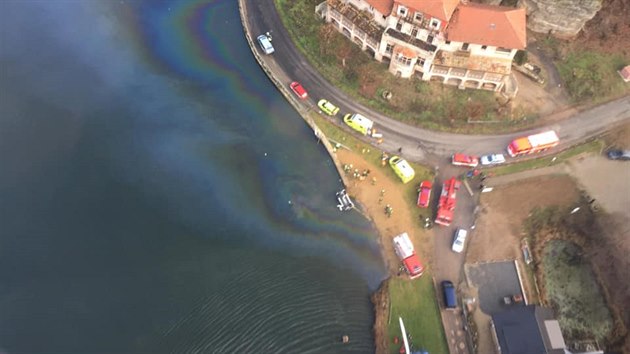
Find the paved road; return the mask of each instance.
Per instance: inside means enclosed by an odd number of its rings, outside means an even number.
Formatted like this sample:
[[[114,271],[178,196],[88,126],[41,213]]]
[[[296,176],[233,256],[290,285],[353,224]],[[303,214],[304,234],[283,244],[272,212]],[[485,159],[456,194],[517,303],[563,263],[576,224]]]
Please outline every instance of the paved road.
[[[359,112],[371,118],[376,122],[378,129],[385,137],[382,148],[392,152],[403,146],[403,156],[413,161],[426,161],[429,155],[445,157],[456,151],[478,154],[504,151],[509,142],[516,137],[543,130],[543,127],[522,132],[490,136],[480,135],[464,135],[431,131],[412,127],[371,110],[357,103],[324,79],[306,60],[298,51],[293,44],[277,13],[273,0],[244,0],[249,14],[249,24],[252,36],[271,31],[276,52],[265,59],[273,61],[286,77],[299,80],[308,91],[312,99],[311,104],[320,98],[328,98],[342,108],[339,117],[348,112]],[[630,119],[630,97],[625,97],[587,111],[582,112],[569,119],[547,127],[556,130],[561,140],[560,148],[571,146],[585,139],[600,134],[613,126]]]
[[[299,80],[309,92],[309,100],[303,103],[308,107],[315,108],[315,102],[321,98],[329,99],[341,108],[336,121],[342,126],[341,118],[346,113],[358,112],[373,119],[385,137],[384,143],[378,148],[392,153],[403,147],[402,154],[405,158],[438,166],[439,172],[434,185],[441,185],[443,180],[462,173],[467,170],[449,165],[447,157],[456,151],[474,154],[481,154],[504,151],[509,142],[517,137],[546,129],[541,128],[515,133],[491,136],[475,135],[464,135],[430,131],[412,127],[370,110],[357,103],[324,79],[295,48],[277,13],[273,0],[240,0],[245,6],[247,13],[247,26],[253,39],[260,34],[268,32],[272,34],[275,54],[263,57],[264,64],[277,80],[287,85],[294,80]],[[473,213],[478,195],[478,182],[470,184],[475,193],[472,197],[463,185],[458,194],[458,202],[455,220],[451,227],[436,227],[433,233],[436,238],[434,254],[433,274],[437,282],[448,279],[457,285],[462,277],[465,254],[456,254],[450,250],[454,230],[458,227],[470,228],[474,221]],[[598,135],[614,126],[630,119],[630,96],[620,99],[578,114],[572,118],[547,127],[556,131],[561,139],[560,148],[564,148],[578,143],[590,137]],[[442,311],[443,321],[451,353],[468,353],[468,347],[463,344],[462,331],[462,318],[460,312]],[[469,236],[474,237],[474,230]]]

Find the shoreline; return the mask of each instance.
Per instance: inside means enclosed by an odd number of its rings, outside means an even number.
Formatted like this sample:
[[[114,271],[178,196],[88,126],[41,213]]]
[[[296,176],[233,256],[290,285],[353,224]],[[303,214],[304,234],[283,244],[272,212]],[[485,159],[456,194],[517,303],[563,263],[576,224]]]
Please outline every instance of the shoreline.
[[[361,206],[362,211],[376,229],[382,257],[388,270],[388,277],[382,281],[377,290],[370,295],[370,299],[374,307],[374,321],[372,328],[376,353],[383,353],[388,351],[387,328],[387,312],[389,305],[388,283],[391,278],[396,275],[396,266],[399,262],[396,258],[391,242],[387,243],[386,241],[399,233],[393,233],[388,236],[384,233],[391,228],[378,222],[375,207],[367,199],[361,187],[355,182],[351,184],[343,169],[340,159],[360,160],[361,164],[369,166],[374,170],[382,173],[380,166],[376,166],[366,161],[357,153],[342,149],[338,151],[331,145],[328,139],[314,121],[308,117],[308,111],[295,101],[291,94],[262,59],[250,35],[250,31],[247,22],[247,11],[244,0],[239,0],[238,4],[241,21],[246,39],[256,60],[268,77],[313,131],[318,140],[322,142],[336,168],[340,179],[348,192],[357,202]],[[406,208],[401,206],[393,219],[392,223],[397,224]],[[401,187],[394,190],[398,196],[396,204],[403,203]],[[387,180],[386,176],[382,176],[376,180]],[[411,223],[411,217],[407,216],[407,220]],[[410,230],[403,230],[399,232],[412,231]],[[362,182],[369,183],[367,180]],[[338,156],[339,152],[342,157]]]

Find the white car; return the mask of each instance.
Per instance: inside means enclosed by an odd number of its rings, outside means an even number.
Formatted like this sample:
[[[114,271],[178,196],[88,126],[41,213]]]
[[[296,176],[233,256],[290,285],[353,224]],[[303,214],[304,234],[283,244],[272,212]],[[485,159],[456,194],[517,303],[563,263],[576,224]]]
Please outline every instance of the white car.
[[[460,253],[462,252],[464,248],[467,235],[467,230],[463,229],[457,229],[455,235],[454,240],[452,246],[452,250],[455,252]]]
[[[260,46],[264,53],[268,55],[274,53],[274,48],[272,44],[271,43],[271,39],[269,35],[264,34],[257,36],[257,40]]]
[[[506,160],[503,154],[488,154],[490,155],[485,155],[480,158],[481,165],[490,165],[501,164],[506,162]]]

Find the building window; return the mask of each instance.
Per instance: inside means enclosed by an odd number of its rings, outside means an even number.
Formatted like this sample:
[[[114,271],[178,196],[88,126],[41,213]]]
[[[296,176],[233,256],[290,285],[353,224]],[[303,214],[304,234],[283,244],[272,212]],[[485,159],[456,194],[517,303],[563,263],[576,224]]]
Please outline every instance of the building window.
[[[418,57],[417,64],[419,66],[424,66],[425,62],[425,59],[423,58]]]
[[[440,20],[436,19],[432,19],[431,22],[430,26],[436,29],[438,29],[439,28],[441,23]]]
[[[462,51],[468,51],[469,47],[469,43],[463,43],[462,47],[461,48]]]
[[[450,40],[446,40],[445,43],[446,45],[450,45],[451,43],[451,41]]]
[[[400,32],[401,30],[402,32],[402,26],[403,26],[402,22],[398,22],[396,26],[396,30]]]
[[[501,47],[499,47],[495,50],[500,53],[507,54],[511,53],[512,49]]]
[[[487,48],[487,45],[482,45],[481,49],[484,50],[488,49]]]
[[[418,29],[414,27],[412,30],[411,35],[411,36],[415,38],[416,36],[417,38],[418,30]]]
[[[427,38],[427,42],[430,44],[432,44],[433,40],[434,40],[434,36],[433,35],[429,35]]]
[[[419,12],[416,12],[414,18],[415,21],[421,22],[423,18],[423,14]]]
[[[399,5],[398,10],[398,15],[403,17],[407,15],[407,11],[408,11],[406,7],[402,6]]]
[[[409,66],[411,63],[411,58],[407,58],[402,55],[399,55],[398,58],[398,62],[405,66]]]
[[[391,54],[393,51],[393,45],[388,43],[386,46],[385,52]]]

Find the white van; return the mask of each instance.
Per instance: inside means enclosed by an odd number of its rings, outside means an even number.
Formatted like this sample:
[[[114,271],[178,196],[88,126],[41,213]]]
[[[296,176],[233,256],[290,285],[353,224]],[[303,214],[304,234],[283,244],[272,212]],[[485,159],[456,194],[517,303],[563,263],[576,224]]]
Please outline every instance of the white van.
[[[264,34],[263,34],[259,36],[258,35],[257,40],[261,48],[265,54],[270,54],[274,53],[274,49],[268,36]]]
[[[364,135],[371,134],[373,126],[373,122],[369,119],[360,114],[356,113],[354,114],[348,114],[344,116],[344,122],[349,126],[355,130],[363,134]]]

